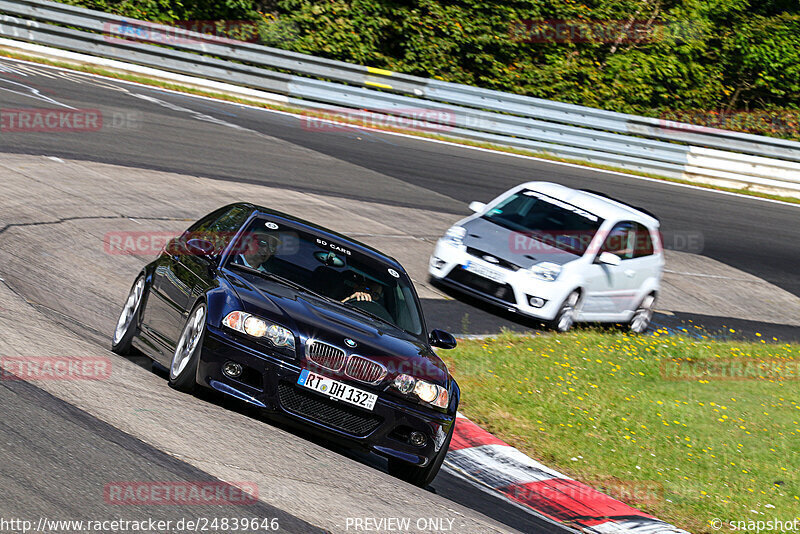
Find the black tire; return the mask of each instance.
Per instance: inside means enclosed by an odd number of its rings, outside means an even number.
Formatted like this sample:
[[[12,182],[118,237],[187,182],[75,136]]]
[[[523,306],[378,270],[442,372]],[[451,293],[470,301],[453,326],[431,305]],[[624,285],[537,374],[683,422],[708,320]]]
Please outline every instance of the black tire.
[[[112,339],[111,350],[115,353],[121,355],[129,355],[132,351],[132,342],[134,338],[139,332],[139,319],[142,303],[145,297],[146,285],[144,276],[140,275],[134,282],[119,317]]]
[[[635,311],[633,316],[627,327],[633,332],[638,334],[642,334],[646,332],[650,325],[655,305],[656,295],[653,293],[646,295]]]
[[[194,307],[188,317],[176,346],[169,368],[169,385],[180,392],[191,393],[196,387],[196,376],[200,352],[204,339],[207,310],[205,303],[201,302]]]
[[[455,427],[455,421],[454,421],[443,445],[436,457],[426,467],[420,467],[395,458],[388,458],[388,471],[390,475],[420,487],[425,488],[435,479],[442,465],[448,451]]]
[[[580,301],[580,293],[578,290],[574,290],[568,295],[562,303],[554,319],[549,323],[550,327],[558,332],[568,332],[574,324],[578,305]]]

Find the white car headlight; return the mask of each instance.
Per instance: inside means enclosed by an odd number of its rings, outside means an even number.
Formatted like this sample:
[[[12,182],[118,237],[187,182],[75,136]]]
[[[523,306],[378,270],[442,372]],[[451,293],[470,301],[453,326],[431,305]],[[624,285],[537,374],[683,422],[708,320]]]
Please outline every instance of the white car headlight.
[[[420,379],[417,379],[409,375],[401,374],[396,377],[393,384],[396,389],[405,394],[409,394],[413,392],[419,399],[433,406],[441,408],[447,408],[449,401],[449,395],[447,389]]]
[[[463,240],[466,235],[466,228],[459,226],[453,226],[447,230],[443,237],[444,241],[454,246],[459,247],[463,245]]]
[[[542,262],[533,266],[529,269],[529,273],[535,278],[546,281],[555,281],[561,272],[562,268],[560,265],[550,262]]]
[[[222,324],[227,327],[255,338],[264,338],[277,347],[283,347],[295,350],[294,335],[290,330],[242,311],[232,311],[223,319]]]

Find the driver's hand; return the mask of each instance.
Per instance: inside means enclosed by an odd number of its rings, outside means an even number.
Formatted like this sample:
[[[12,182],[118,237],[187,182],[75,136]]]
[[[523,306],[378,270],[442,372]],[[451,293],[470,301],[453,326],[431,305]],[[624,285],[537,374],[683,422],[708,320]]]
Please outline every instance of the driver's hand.
[[[373,301],[372,297],[370,293],[359,291],[344,299],[342,302],[347,302],[351,300],[364,301]]]

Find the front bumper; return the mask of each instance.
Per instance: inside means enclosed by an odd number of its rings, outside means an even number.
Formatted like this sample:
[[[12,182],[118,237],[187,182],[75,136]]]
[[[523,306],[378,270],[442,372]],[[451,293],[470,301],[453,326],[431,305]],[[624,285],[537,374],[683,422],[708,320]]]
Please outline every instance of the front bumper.
[[[334,440],[361,447],[386,456],[394,457],[419,466],[425,466],[435,457],[455,420],[455,416],[423,408],[369,388],[365,384],[353,383],[356,387],[378,394],[378,398],[372,411],[367,411],[296,385],[301,369],[301,362],[277,353],[254,349],[223,329],[207,325],[197,375],[198,383],[233,396],[262,408],[272,416],[303,429],[317,431]],[[237,380],[222,374],[222,366],[229,361],[239,363],[246,370]],[[408,438],[411,432],[420,432],[427,438],[423,446],[412,445]]]
[[[557,281],[553,282],[533,279],[524,269],[515,271],[494,265],[467,253],[465,247],[456,247],[440,239],[429,262],[429,274],[434,280],[506,310],[526,315],[539,320],[548,321],[553,319],[572,288],[567,287]],[[504,274],[504,283],[500,283],[470,272],[463,268],[468,261]],[[541,307],[531,306],[530,301],[532,296],[546,301]]]

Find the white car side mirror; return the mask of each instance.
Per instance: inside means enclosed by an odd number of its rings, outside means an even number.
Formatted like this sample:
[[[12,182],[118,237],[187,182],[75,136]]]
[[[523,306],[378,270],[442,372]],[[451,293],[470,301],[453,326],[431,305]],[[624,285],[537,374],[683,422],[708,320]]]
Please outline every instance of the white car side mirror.
[[[484,211],[486,207],[486,204],[481,202],[475,201],[474,201],[469,204],[469,209],[476,213],[480,213]]]
[[[617,266],[621,264],[621,258],[618,256],[610,252],[602,252],[597,258],[597,263],[604,264],[612,266]]]

